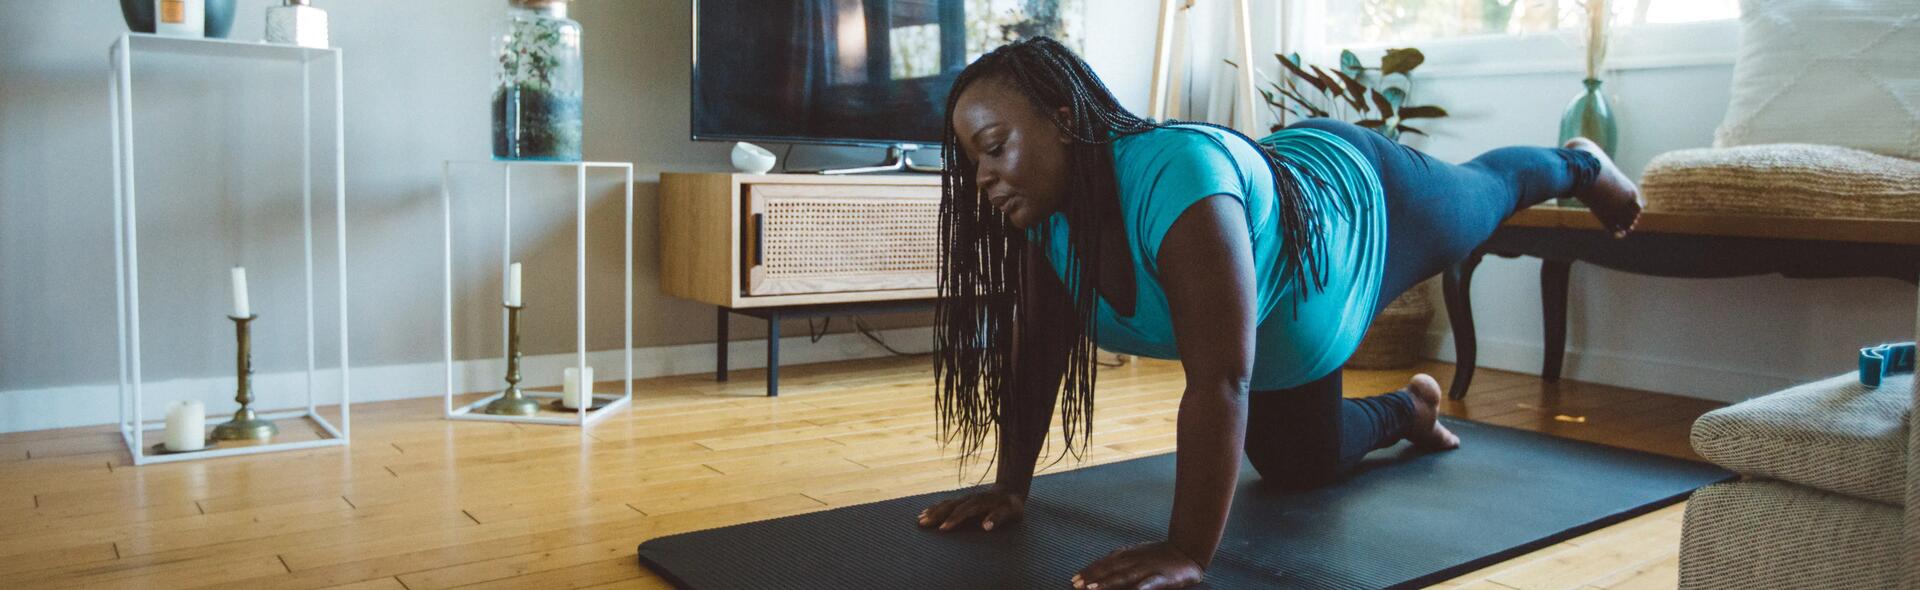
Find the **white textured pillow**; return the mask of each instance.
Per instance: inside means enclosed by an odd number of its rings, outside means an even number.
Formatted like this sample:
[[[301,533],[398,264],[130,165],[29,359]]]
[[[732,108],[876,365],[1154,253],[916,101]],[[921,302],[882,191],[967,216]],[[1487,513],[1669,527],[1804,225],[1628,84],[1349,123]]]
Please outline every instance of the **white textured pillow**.
[[[1908,158],[1920,158],[1920,0],[1742,0],[1741,47],[1734,70],[1730,108],[1716,135],[1716,147],[1776,143],[1811,143],[1843,146]]]

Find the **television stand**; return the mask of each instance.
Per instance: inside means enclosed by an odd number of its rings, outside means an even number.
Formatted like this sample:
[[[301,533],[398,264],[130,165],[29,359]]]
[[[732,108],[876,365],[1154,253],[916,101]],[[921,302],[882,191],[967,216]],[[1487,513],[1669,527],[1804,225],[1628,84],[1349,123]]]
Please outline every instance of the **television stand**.
[[[913,163],[907,155],[909,151],[922,147],[916,144],[896,144],[887,147],[886,160],[881,164],[874,166],[839,169],[829,169],[806,171],[789,171],[794,172],[827,175],[843,175],[873,173],[900,172],[937,173],[942,171],[942,166],[925,166]]]
[[[727,380],[730,317],[737,314],[767,321],[767,396],[778,395],[782,319],[870,313],[890,313],[931,308],[938,295],[938,220],[942,178],[931,175],[858,175],[687,173],[661,172],[659,194],[659,286],[665,294],[717,307],[715,379]]]

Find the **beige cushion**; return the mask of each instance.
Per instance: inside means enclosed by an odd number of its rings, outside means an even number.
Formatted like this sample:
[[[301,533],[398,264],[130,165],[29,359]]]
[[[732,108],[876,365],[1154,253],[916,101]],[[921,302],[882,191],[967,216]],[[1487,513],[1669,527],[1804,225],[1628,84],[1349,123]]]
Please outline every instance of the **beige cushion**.
[[[1716,134],[1716,147],[1797,142],[1847,146],[1889,155],[1920,158],[1920,70],[1913,57],[1920,53],[1920,2],[1909,0],[1743,0],[1740,49],[1734,67],[1728,111]]]
[[[1802,144],[1774,144],[1768,145],[1680,150],[1659,155],[1645,169],[1642,186],[1650,211],[1810,217],[1920,220],[1920,161],[1890,157],[1843,147]]]
[[[1910,374],[1889,376],[1878,389],[1861,386],[1855,373],[1849,373],[1750,400],[1707,413],[1695,422],[1690,435],[1693,448],[1705,459],[1742,474],[1772,478],[1897,506],[1905,504],[1907,430],[1914,376]]]

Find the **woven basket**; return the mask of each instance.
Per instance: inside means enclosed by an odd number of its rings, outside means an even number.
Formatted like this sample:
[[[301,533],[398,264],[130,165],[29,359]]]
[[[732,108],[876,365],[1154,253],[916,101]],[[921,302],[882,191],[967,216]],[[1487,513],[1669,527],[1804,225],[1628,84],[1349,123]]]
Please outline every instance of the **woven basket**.
[[[1427,328],[1435,312],[1428,294],[1428,281],[1417,285],[1389,304],[1374,320],[1358,348],[1345,365],[1349,369],[1398,369],[1410,367],[1418,363],[1424,350]]]

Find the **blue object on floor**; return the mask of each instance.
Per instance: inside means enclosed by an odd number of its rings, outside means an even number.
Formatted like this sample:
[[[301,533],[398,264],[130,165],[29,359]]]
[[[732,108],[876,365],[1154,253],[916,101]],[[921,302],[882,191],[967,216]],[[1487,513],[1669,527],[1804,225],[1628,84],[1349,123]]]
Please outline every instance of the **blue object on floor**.
[[[1287,491],[1263,484],[1250,466],[1243,464],[1234,507],[1204,588],[1357,588],[1416,587],[1439,582],[1680,501],[1701,486],[1735,476],[1713,465],[1450,418],[1445,422],[1464,441],[1460,450],[1435,453],[1415,452],[1405,443],[1372,453],[1345,482],[1313,491]],[[957,492],[941,492],[649,540],[638,546],[638,561],[680,589],[813,588],[1066,588],[1073,573],[1118,547],[1164,539],[1174,489],[1175,455],[1167,454],[1037,477],[1023,522],[992,532],[939,533],[917,527],[913,519],[922,509]]]
[[[1861,349],[1859,361],[1859,378],[1861,383],[1868,387],[1878,387],[1885,376],[1896,374],[1914,372],[1916,365],[1916,342],[1885,344]]]

